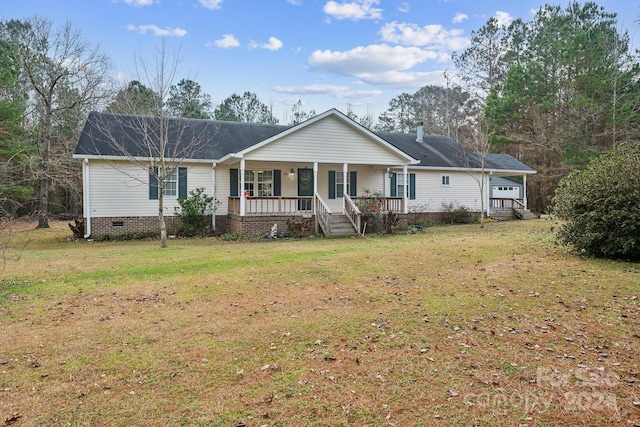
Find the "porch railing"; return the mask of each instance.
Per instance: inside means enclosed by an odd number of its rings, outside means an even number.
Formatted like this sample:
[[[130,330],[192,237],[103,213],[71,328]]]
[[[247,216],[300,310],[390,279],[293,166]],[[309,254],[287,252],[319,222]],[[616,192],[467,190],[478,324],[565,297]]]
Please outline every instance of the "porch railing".
[[[245,197],[245,216],[268,215],[313,215],[313,196],[300,196],[298,197]],[[234,214],[240,214],[240,197],[229,197],[228,202],[228,212]]]
[[[361,226],[361,211],[349,195],[346,193],[344,194],[345,206],[345,213],[350,222],[358,233],[362,233]]]
[[[331,234],[330,223],[331,211],[323,199],[316,192],[315,200],[316,225],[321,228],[325,235],[330,236]],[[316,227],[316,234],[319,231]]]
[[[513,209],[517,209],[521,210],[525,208],[524,201],[522,198],[490,198],[490,209],[502,209],[506,210]]]
[[[390,212],[403,213],[403,197],[372,197],[360,196],[358,197],[352,197],[355,204],[361,211],[368,212],[376,211],[374,212],[386,213]]]

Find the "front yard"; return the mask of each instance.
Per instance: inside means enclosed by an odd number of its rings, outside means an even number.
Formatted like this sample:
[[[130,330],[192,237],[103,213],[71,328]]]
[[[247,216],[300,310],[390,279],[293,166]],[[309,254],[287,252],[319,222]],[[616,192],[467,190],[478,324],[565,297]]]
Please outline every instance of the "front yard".
[[[325,239],[230,242],[215,239],[171,240],[167,249],[159,249],[156,241],[95,243],[68,242],[66,224],[51,230],[31,232],[32,242],[17,263],[9,263],[0,277],[0,422],[6,425],[205,426],[281,426],[620,425],[640,425],[640,265],[580,258],[555,245],[552,221],[488,223],[483,231],[476,225],[427,228],[420,234],[361,239]]]

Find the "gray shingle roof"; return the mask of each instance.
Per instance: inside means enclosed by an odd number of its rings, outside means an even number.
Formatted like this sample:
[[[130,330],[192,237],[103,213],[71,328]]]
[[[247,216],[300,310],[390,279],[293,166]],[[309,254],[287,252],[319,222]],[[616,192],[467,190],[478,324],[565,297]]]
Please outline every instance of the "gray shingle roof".
[[[182,153],[184,158],[218,160],[232,153],[236,153],[259,143],[291,128],[290,126],[217,121],[213,120],[179,119],[166,119],[166,127],[169,131],[169,142],[168,155],[175,152]],[[159,126],[160,119],[152,117],[110,114],[106,113],[92,112],[89,116],[74,152],[77,156],[123,156],[123,152],[113,145],[112,140],[116,140],[127,147],[127,156],[147,157],[148,152],[143,145],[135,142],[144,140],[144,135],[152,139]],[[418,166],[441,168],[462,168],[478,166],[477,157],[465,150],[459,143],[445,136],[425,135],[422,143],[416,142],[416,136],[409,134],[380,132],[375,134],[387,142],[420,162]],[[528,166],[506,154],[492,154],[487,157],[486,167],[491,169],[533,172]],[[195,140],[199,141],[196,150],[185,150],[189,143]]]
[[[480,168],[481,164],[479,156],[466,150],[457,142],[449,137],[437,135],[424,135],[422,144],[416,140],[416,135],[400,133],[378,133],[376,134],[420,162],[417,166],[440,168]],[[491,169],[530,172],[534,172],[534,170],[511,156],[506,154],[489,154],[485,160],[485,169]]]
[[[256,144],[289,128],[288,126],[192,119],[164,118],[169,133],[167,155],[181,152],[186,159],[219,159],[230,153],[237,152]],[[160,126],[160,118],[153,117],[91,112],[73,154],[81,156],[124,156],[145,157],[149,155],[141,141],[146,137],[157,138],[156,133]],[[189,150],[187,146],[194,141],[198,141],[194,150]],[[116,145],[126,146],[126,154]],[[119,144],[114,144],[114,139]]]

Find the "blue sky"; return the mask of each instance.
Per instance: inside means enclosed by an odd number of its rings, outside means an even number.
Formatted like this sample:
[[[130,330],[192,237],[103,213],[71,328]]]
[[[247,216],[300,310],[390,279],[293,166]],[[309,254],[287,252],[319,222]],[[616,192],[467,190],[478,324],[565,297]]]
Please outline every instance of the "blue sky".
[[[190,78],[200,83],[204,91],[217,103],[234,93],[253,92],[265,103],[273,106],[274,113],[281,123],[287,122],[293,104],[299,99],[307,110],[315,109],[318,113],[334,107],[344,111],[350,106],[358,116],[370,113],[376,118],[387,109],[391,98],[403,92],[412,93],[426,84],[443,84],[443,70],[452,69],[451,52],[461,51],[468,45],[471,32],[479,28],[492,16],[506,23],[515,18],[531,19],[534,13],[545,1],[513,0],[0,0],[0,19],[20,19],[36,15],[51,19],[56,24],[71,22],[88,40],[99,44],[114,63],[114,77],[125,79],[135,76],[134,55],[149,56],[165,36],[170,47],[180,47],[183,60],[180,65],[178,78]],[[628,0],[599,0],[598,4],[618,14],[619,27],[628,31],[635,43],[640,25],[640,3]],[[569,0],[548,2],[565,7]]]

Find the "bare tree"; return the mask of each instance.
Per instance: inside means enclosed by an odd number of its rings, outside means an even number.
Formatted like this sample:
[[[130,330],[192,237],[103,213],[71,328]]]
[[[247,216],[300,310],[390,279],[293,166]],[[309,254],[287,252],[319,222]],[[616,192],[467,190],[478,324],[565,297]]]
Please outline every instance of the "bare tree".
[[[165,106],[180,63],[180,49],[169,49],[165,39],[156,50],[150,62],[140,56],[135,57],[138,79],[154,93],[155,106],[152,110],[157,114],[153,116],[138,115],[135,109],[128,114],[113,115],[107,114],[91,114],[88,128],[98,153],[124,157],[127,165],[133,164],[149,174],[133,174],[125,167],[123,162],[108,160],[111,166],[132,178],[149,185],[157,190],[160,247],[167,247],[167,228],[165,218],[164,196],[168,180],[177,174],[180,166],[187,158],[204,158],[204,147],[214,138],[217,128],[213,122],[179,117],[169,117]],[[121,104],[135,107],[139,102]]]
[[[488,187],[488,178],[487,174],[488,158],[492,151],[492,144],[486,123],[481,123],[477,126],[467,126],[462,134],[461,143],[465,149],[463,156],[464,163],[471,177],[477,182],[479,189],[481,205],[480,222],[480,228],[484,228],[484,223],[486,208],[485,199],[485,192]]]
[[[29,106],[26,117],[32,126],[36,128],[39,164],[34,167],[33,175],[39,183],[38,206],[38,228],[48,228],[49,200],[50,189],[54,183],[63,184],[68,181],[69,174],[72,168],[67,163],[70,158],[73,145],[70,141],[77,137],[77,133],[68,133],[69,123],[77,129],[82,121],[82,115],[105,99],[108,95],[105,85],[111,63],[107,56],[103,54],[99,46],[89,42],[69,22],[55,29],[53,23],[46,19],[34,17],[24,21],[11,21],[3,25],[4,35],[18,46],[18,60],[21,79],[29,96]],[[64,128],[66,133],[57,133]],[[61,161],[59,170],[55,167]]]

